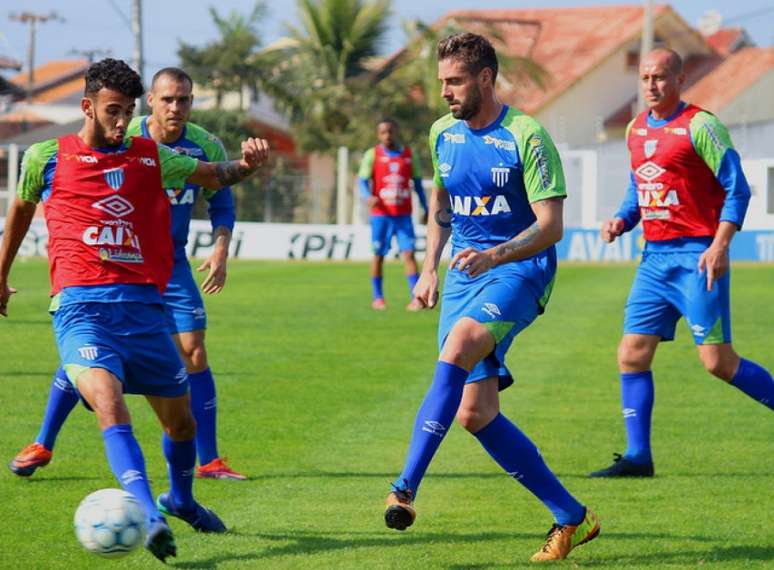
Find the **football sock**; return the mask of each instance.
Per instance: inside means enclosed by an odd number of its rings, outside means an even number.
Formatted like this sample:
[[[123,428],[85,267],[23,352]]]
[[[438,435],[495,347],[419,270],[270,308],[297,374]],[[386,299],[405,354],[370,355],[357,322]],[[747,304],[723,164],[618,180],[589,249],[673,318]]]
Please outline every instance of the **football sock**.
[[[196,439],[178,442],[173,440],[164,432],[162,444],[163,452],[167,461],[168,473],[170,484],[170,494],[176,507],[183,511],[190,511],[195,508],[195,504],[192,491],[193,477],[196,459]]]
[[[419,274],[418,273],[414,273],[414,274],[406,276],[408,284],[409,292],[410,297],[413,298],[413,290],[419,278]]]
[[[195,373],[189,373],[192,412],[197,424],[196,433],[196,446],[200,465],[205,465],[219,457],[217,448],[216,429],[216,422],[217,408],[215,383],[210,368],[204,371]]]
[[[474,434],[487,452],[508,474],[525,487],[542,502],[552,513],[559,525],[578,525],[585,516],[585,509],[563,486],[545,463],[539,451],[532,441],[503,415],[499,414],[488,425]]]
[[[375,299],[383,299],[383,277],[371,277],[373,297]]]
[[[439,361],[436,365],[434,379],[417,413],[404,469],[394,485],[396,489],[411,489],[415,494],[432,458],[440,445],[454,418],[461,401],[464,387],[469,372],[455,365]]]
[[[35,440],[51,452],[53,449],[59,432],[70,413],[78,403],[79,397],[75,389],[70,382],[62,366],[60,366],[54,374],[43,420],[40,430]]]
[[[133,495],[143,506],[148,521],[161,518],[149,486],[143,455],[138,443],[133,434],[131,425],[125,424],[119,424],[110,427],[102,432],[108,462],[114,475],[124,489]]]
[[[638,464],[646,464],[652,462],[650,442],[651,422],[652,411],[654,403],[654,387],[652,371],[625,373],[620,373],[623,413],[627,437],[627,448],[624,454],[624,458]]]
[[[742,358],[737,371],[730,384],[737,388],[755,400],[767,406],[771,409],[774,409],[774,380],[768,371],[754,362]]]

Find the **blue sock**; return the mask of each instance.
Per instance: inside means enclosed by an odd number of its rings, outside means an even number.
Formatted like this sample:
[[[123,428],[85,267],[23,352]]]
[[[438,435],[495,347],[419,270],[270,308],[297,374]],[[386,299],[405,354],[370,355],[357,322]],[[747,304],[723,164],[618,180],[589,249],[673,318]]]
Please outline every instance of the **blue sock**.
[[[142,505],[145,511],[147,521],[155,520],[161,518],[149,486],[143,455],[140,447],[133,434],[131,425],[125,424],[118,424],[107,429],[102,432],[106,453],[112,472],[125,490],[135,496]]]
[[[373,297],[375,299],[383,299],[384,295],[383,294],[383,277],[371,277]]]
[[[407,279],[410,297],[413,298],[413,290],[419,278],[419,273],[415,273],[406,277]]]
[[[474,434],[487,452],[508,474],[525,487],[542,502],[552,513],[559,525],[577,525],[585,518],[585,508],[563,486],[545,463],[539,451],[532,441],[503,415],[499,414],[487,426]]]
[[[55,373],[53,378],[43,421],[35,441],[41,444],[49,451],[53,450],[59,431],[69,415],[79,401],[78,394],[66,376],[64,369],[60,366]]]
[[[771,409],[774,409],[774,380],[768,371],[754,362],[742,358],[737,371],[730,384],[737,388],[755,400],[765,405]]]
[[[210,368],[204,371],[196,373],[189,373],[189,377],[191,396],[191,408],[197,424],[196,433],[196,446],[200,465],[205,465],[219,457],[217,448],[216,429],[216,393],[214,380]]]
[[[163,452],[167,461],[168,473],[170,484],[170,494],[176,507],[184,511],[189,511],[195,509],[195,504],[192,491],[193,477],[196,459],[196,444],[195,439],[181,442],[174,441],[164,432],[162,444]]]
[[[627,447],[624,457],[634,463],[645,464],[652,462],[650,442],[651,418],[654,401],[654,387],[652,371],[643,372],[627,373],[620,373],[621,383],[623,413],[627,437]]]
[[[424,399],[417,414],[404,470],[394,484],[397,489],[411,489],[415,494],[432,458],[437,450],[453,421],[461,401],[464,387],[469,372],[452,364],[438,361],[436,365],[434,380]]]

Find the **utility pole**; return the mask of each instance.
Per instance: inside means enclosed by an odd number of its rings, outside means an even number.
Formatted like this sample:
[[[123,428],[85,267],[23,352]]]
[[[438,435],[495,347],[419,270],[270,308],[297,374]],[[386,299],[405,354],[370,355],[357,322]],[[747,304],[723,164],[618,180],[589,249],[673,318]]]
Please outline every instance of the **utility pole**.
[[[144,71],[142,20],[142,11],[141,0],[132,0],[132,31],[134,38],[134,65],[135,69],[143,81]],[[140,113],[145,112],[145,100],[143,96],[140,99]]]
[[[37,14],[25,11],[20,14],[13,13],[8,16],[11,21],[17,21],[29,25],[28,53],[27,62],[28,69],[27,72],[27,88],[26,99],[28,106],[32,101],[34,81],[34,66],[35,52],[36,30],[38,22],[44,23],[50,20],[64,22],[65,20],[58,15],[54,10],[48,14]]]
[[[653,7],[653,0],[644,0],[644,6],[643,27],[641,43],[640,56],[639,61],[642,62],[650,51],[652,51],[654,43]],[[639,87],[639,80],[638,83],[638,102],[637,107],[638,113],[645,109],[645,104],[641,89]]]

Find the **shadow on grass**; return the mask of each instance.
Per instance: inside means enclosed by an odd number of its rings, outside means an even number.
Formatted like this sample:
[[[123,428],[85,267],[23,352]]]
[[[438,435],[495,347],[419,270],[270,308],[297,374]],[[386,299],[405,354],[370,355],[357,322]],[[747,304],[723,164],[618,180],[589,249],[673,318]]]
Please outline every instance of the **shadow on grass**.
[[[340,534],[301,531],[289,533],[247,533],[231,532],[225,536],[253,537],[266,541],[275,541],[289,544],[270,545],[262,551],[240,554],[234,553],[220,555],[197,561],[172,563],[174,567],[191,569],[206,568],[215,568],[226,562],[269,562],[274,558],[286,556],[310,556],[354,549],[394,547],[404,549],[425,545],[438,544],[457,546],[485,541],[518,539],[541,540],[537,534],[490,532],[457,534],[451,533],[379,534],[368,532],[344,532]],[[741,545],[675,552],[629,554],[579,561],[583,564],[607,566],[618,568],[628,564],[657,567],[674,563],[699,564],[710,562],[755,561],[770,561],[774,559],[774,546],[745,546]],[[712,538],[703,536],[678,536],[666,533],[610,533],[605,536],[612,541],[629,540],[694,540],[711,543]],[[452,565],[447,568],[485,568],[493,566],[495,562],[484,562],[474,565]]]
[[[324,478],[328,478],[335,479],[339,478],[343,479],[374,478],[385,479],[389,482],[395,479],[397,472],[346,472],[324,471],[302,471],[290,473],[268,473],[261,475],[250,475],[249,481],[281,479]],[[434,473],[426,475],[426,479],[471,479],[494,478],[507,478],[506,473],[484,473],[466,472],[464,473]]]
[[[40,476],[36,477],[17,477],[20,479],[32,484],[60,483],[64,482],[101,480],[101,477],[87,476],[57,476],[53,477],[45,476]]]

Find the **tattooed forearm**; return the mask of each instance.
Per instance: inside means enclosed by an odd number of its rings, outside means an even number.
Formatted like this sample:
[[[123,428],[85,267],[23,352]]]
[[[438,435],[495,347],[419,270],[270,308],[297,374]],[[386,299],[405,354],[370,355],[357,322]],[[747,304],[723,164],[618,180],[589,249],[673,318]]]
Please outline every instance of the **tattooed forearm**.
[[[221,187],[227,186],[238,183],[251,175],[253,171],[242,166],[239,161],[232,161],[215,163],[216,176]]]
[[[440,209],[435,212],[434,217],[435,220],[438,225],[443,228],[451,228],[451,221],[452,211],[449,207],[445,209]]]
[[[496,247],[496,257],[501,260],[514,254],[518,253],[532,243],[540,232],[540,227],[537,222],[535,222],[512,239]]]

